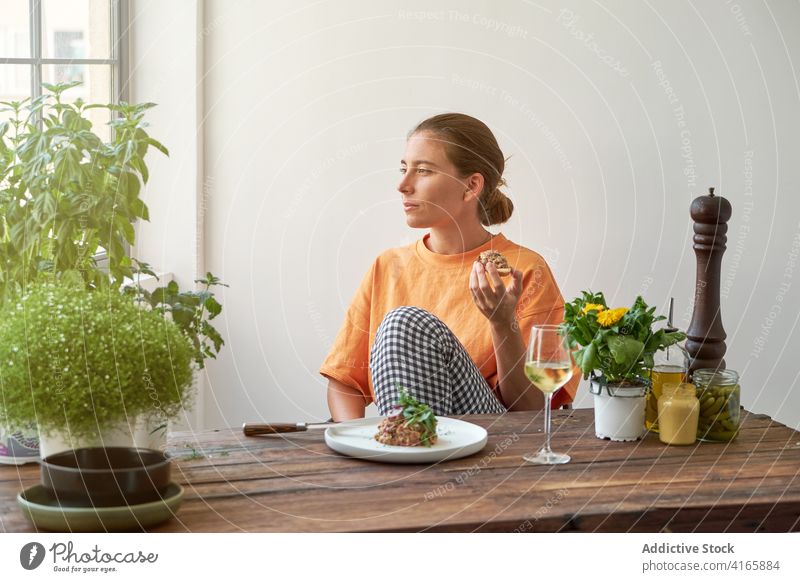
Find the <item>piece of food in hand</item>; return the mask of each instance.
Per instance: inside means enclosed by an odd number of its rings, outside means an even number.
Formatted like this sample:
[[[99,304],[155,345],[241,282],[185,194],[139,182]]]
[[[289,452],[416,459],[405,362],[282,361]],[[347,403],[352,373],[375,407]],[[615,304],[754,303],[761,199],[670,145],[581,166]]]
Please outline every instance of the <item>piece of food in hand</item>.
[[[426,404],[422,404],[412,397],[405,388],[400,387],[400,397],[396,406],[385,419],[378,424],[378,431],[374,438],[379,442],[383,444],[398,446],[430,446],[436,443],[438,437],[436,432],[437,420],[431,408]]]
[[[487,263],[492,262],[496,267],[499,275],[504,276],[510,275],[512,271],[505,257],[499,252],[492,250],[481,252],[478,259],[486,268]]]

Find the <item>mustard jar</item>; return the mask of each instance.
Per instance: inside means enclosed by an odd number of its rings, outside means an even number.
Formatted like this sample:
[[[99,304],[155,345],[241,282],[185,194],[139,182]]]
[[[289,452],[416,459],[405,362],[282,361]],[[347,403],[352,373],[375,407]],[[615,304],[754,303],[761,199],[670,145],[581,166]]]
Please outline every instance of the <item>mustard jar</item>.
[[[645,415],[645,424],[648,431],[659,433],[658,416],[658,401],[662,394],[662,387],[668,383],[677,383],[688,382],[689,358],[688,353],[681,343],[677,343],[664,348],[655,353],[653,359],[653,365],[650,371],[651,389],[648,393],[647,397]],[[674,299],[670,297],[669,314],[668,321],[664,331],[670,333],[679,331],[672,323],[673,319]]]
[[[662,389],[662,394],[658,401],[659,438],[663,443],[671,445],[690,445],[695,443],[697,436],[700,405],[694,384],[686,383],[664,383]]]

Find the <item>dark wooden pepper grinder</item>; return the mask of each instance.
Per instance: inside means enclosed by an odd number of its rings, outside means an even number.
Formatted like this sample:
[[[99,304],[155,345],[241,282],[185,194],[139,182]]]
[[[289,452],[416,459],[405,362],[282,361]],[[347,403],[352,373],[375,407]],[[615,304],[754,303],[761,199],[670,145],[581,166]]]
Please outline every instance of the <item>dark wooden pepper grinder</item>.
[[[687,340],[685,346],[690,356],[690,373],[697,369],[704,368],[725,369],[724,356],[726,352],[726,334],[722,324],[720,310],[720,295],[721,261],[726,247],[728,227],[727,223],[732,214],[732,206],[726,198],[714,195],[714,188],[709,188],[709,194],[694,199],[689,210],[694,223],[693,246],[697,260],[695,294],[692,318],[687,333]]]

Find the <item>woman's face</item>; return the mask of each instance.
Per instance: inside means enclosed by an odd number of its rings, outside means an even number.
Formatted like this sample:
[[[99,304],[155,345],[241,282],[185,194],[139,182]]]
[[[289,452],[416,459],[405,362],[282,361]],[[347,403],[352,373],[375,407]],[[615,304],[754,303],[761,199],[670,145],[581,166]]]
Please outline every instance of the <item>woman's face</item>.
[[[483,178],[481,174],[475,174],[466,178],[459,177],[457,169],[448,159],[443,144],[431,133],[419,133],[413,135],[408,141],[401,164],[401,179],[397,188],[401,195],[408,225],[414,228],[451,227],[455,224],[463,224],[468,220],[477,220],[477,197],[483,186]]]

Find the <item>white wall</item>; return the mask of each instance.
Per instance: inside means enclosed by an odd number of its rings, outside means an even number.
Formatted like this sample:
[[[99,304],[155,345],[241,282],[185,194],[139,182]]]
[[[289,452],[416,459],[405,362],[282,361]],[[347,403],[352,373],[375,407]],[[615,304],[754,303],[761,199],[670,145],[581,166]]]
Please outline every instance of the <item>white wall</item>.
[[[367,1],[269,2],[207,0],[198,37],[203,49],[203,178],[192,187],[203,195],[205,265],[232,286],[223,294],[225,351],[210,367],[203,422],[207,426],[238,425],[244,420],[297,420],[327,418],[324,379],[317,374],[365,268],[382,249],[412,242],[424,233],[407,228],[395,186],[406,133],[418,120],[441,111],[462,111],[483,119],[495,132],[509,160],[506,174],[516,209],[510,222],[495,230],[546,255],[567,298],[586,288],[605,291],[609,301],[626,306],[639,293],[661,309],[675,296],[678,326],[689,325],[695,265],[688,212],[690,201],[712,185],[734,205],[724,266],[723,320],[728,334],[728,366],[743,373],[743,404],[793,426],[800,426],[800,398],[795,361],[800,313],[800,204],[797,200],[800,146],[800,4],[784,2],[519,2],[405,2],[401,10],[392,3]],[[170,162],[160,162],[156,185],[166,191],[183,192],[185,164],[197,142],[186,109],[195,61],[166,59],[162,50],[137,51],[139,68],[160,73],[134,75],[134,84],[163,106],[152,131],[174,151]],[[145,44],[165,42],[179,53],[190,32],[172,17],[191,12],[188,2],[155,3],[137,0],[145,23],[136,34]],[[160,197],[150,205],[159,222],[146,231],[150,251],[179,276],[190,268],[187,249],[163,251],[164,224],[191,222],[190,209]],[[590,404],[583,386],[578,404]]]
[[[195,280],[203,273],[202,238],[202,138],[202,4],[189,0],[158,2],[154,0],[133,0],[130,4],[130,61],[131,73],[130,102],[153,102],[159,105],[149,111],[145,119],[151,124],[150,135],[167,146],[171,154],[167,158],[152,148],[146,160],[150,171],[150,179],[143,197],[150,208],[150,222],[138,223],[136,244],[132,251],[134,256],[151,264],[156,272],[170,274],[182,289],[193,289]],[[206,374],[198,377],[196,405],[180,420],[196,427],[203,426],[203,399],[208,388]]]

